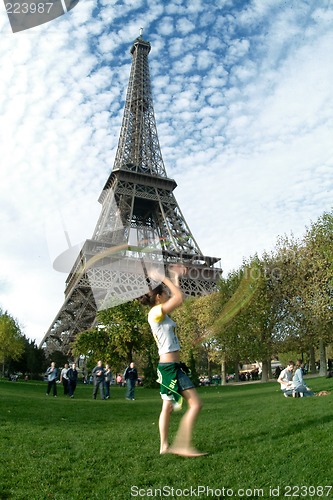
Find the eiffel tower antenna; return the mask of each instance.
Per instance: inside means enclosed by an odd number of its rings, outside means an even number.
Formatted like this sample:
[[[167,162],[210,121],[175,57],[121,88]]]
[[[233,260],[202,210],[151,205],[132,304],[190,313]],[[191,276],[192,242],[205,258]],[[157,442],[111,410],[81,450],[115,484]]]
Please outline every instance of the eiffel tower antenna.
[[[113,168],[99,198],[102,208],[92,238],[86,241],[66,281],[65,301],[44,337],[41,343],[51,353],[54,349],[70,352],[70,342],[74,340],[76,334],[94,325],[98,309],[112,306],[139,296],[148,291],[147,272],[149,265],[161,265],[167,274],[171,265],[179,263],[185,264],[188,271],[181,281],[182,290],[186,296],[196,296],[210,293],[215,289],[222,272],[216,265],[220,259],[203,255],[188,226],[173,193],[177,185],[175,181],[167,176],[159,143],[154,113],[148,58],[151,48],[150,43],[142,38],[143,27],[131,48],[132,62],[120,135]]]

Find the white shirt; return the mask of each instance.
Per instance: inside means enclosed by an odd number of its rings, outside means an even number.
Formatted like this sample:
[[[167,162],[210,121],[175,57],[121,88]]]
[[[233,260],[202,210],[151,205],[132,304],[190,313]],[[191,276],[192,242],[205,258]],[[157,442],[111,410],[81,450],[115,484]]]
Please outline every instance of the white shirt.
[[[162,304],[155,306],[149,311],[148,317],[148,321],[151,327],[154,338],[157,344],[158,348],[159,355],[180,350],[180,345],[177,337],[175,331],[176,323],[167,315],[162,313]]]
[[[282,370],[278,379],[278,380],[280,383],[281,390],[286,390],[288,386],[280,382],[282,381],[285,382],[291,382],[293,374],[294,373],[286,368],[283,370]]]

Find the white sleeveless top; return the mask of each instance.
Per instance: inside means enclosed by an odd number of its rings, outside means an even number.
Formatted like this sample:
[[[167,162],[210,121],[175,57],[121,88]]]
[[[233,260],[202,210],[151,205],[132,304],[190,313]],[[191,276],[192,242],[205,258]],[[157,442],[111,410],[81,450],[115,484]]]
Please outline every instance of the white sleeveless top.
[[[157,344],[158,348],[159,355],[180,350],[180,345],[177,337],[175,331],[176,324],[168,315],[164,315],[162,311],[162,305],[160,304],[151,309],[148,315],[148,321],[150,325],[154,338]]]

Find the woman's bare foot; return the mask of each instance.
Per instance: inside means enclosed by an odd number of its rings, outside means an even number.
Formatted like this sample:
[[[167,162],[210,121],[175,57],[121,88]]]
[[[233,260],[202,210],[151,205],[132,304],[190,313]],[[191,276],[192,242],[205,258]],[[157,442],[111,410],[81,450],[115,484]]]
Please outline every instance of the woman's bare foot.
[[[167,452],[173,454],[178,455],[184,457],[198,457],[208,455],[208,453],[206,452],[201,452],[197,450],[194,448],[188,448],[190,449],[184,448],[174,448],[170,447]]]

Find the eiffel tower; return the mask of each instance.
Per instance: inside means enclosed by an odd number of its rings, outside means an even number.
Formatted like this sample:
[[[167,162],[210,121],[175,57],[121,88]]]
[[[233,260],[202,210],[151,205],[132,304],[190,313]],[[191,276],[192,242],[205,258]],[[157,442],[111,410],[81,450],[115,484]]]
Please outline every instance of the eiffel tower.
[[[120,136],[113,168],[99,199],[102,209],[91,240],[86,240],[66,280],[65,301],[41,342],[48,353],[58,349],[67,354],[76,334],[94,326],[98,309],[103,308],[138,297],[147,291],[147,275],[146,264],[162,265],[167,275],[172,264],[183,263],[189,271],[181,280],[181,286],[185,296],[197,296],[213,292],[222,272],[217,265],[219,258],[204,256],[190,231],[173,193],[177,185],[175,180],[168,178],[161,153],[154,114],[148,56],[151,49],[150,43],[144,40],[141,33],[131,47],[132,63]]]

